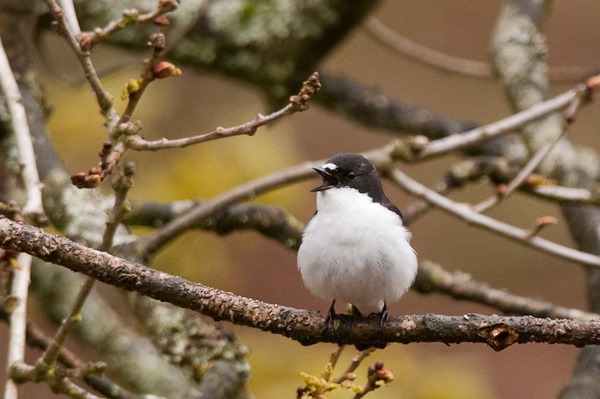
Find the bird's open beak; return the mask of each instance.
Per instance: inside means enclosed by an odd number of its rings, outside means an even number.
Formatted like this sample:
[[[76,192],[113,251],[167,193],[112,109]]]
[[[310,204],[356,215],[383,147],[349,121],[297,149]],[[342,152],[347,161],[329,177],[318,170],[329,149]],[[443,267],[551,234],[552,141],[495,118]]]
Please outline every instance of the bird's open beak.
[[[314,170],[321,175],[323,179],[323,183],[322,185],[312,189],[311,192],[315,192],[322,191],[329,189],[338,185],[339,181],[337,178],[328,171],[326,169],[315,167]]]

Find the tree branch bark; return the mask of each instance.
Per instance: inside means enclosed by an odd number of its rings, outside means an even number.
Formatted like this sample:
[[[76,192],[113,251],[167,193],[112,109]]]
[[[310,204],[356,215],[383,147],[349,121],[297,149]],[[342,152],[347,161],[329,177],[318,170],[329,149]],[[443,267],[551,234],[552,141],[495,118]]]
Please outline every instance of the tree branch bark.
[[[600,343],[600,321],[583,321],[533,318],[529,316],[511,317],[472,315],[457,316],[423,315],[392,317],[381,328],[379,316],[361,319],[342,316],[342,321],[333,332],[322,329],[326,317],[317,311],[296,309],[242,297],[181,278],[89,248],[65,238],[49,234],[35,227],[14,222],[4,217],[0,217],[0,246],[5,249],[29,253],[46,261],[58,264],[106,283],[204,314],[216,320],[224,320],[288,337],[306,345],[322,342],[335,342],[341,344],[375,344],[385,342],[409,343],[414,342],[433,342],[456,343],[464,342],[485,343],[495,350],[501,350],[515,343],[544,342],[581,346]]]

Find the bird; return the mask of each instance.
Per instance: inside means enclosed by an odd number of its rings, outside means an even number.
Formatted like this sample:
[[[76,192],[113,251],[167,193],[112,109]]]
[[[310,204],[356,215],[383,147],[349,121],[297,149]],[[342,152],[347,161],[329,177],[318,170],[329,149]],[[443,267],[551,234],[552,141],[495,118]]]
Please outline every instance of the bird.
[[[297,264],[304,284],[313,295],[332,301],[325,324],[332,328],[332,320],[338,316],[335,312],[336,300],[351,304],[353,316],[366,317],[374,313],[381,317],[382,327],[388,316],[387,305],[397,302],[407,291],[413,283],[417,272],[418,262],[416,252],[410,245],[411,234],[404,225],[401,212],[385,195],[380,177],[373,163],[360,154],[340,153],[332,157],[321,166],[313,168],[323,179],[322,184],[310,191],[316,192],[316,212],[305,228],[297,256]]]

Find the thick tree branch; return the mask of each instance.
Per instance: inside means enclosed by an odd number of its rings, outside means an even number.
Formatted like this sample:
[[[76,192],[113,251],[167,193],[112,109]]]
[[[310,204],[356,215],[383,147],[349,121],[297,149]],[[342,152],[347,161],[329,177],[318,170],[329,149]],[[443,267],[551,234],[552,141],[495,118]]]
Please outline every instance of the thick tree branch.
[[[381,342],[443,342],[447,343],[474,342],[486,343],[496,350],[501,350],[514,343],[541,342],[568,344],[578,346],[600,343],[600,321],[585,321],[542,319],[531,317],[507,317],[472,315],[456,316],[422,315],[393,317],[381,328],[379,317],[360,319],[344,319],[333,335],[321,329],[326,317],[318,312],[302,310],[266,303],[242,297],[182,279],[84,246],[66,238],[52,235],[32,226],[17,223],[0,216],[0,244],[2,248],[26,252],[47,261],[59,264],[109,284],[202,313],[216,320],[224,320],[286,336],[306,345],[321,342],[336,342],[342,344],[369,344]]]
[[[326,72],[321,72],[323,87],[320,94],[315,101],[325,107],[350,119],[370,127],[385,129],[390,132],[406,134],[421,134],[432,140],[447,136],[453,133],[463,132],[475,128],[477,124],[459,120],[445,116],[424,107],[403,102],[391,98],[375,87],[367,87],[344,77],[334,75]]]
[[[245,230],[255,230],[265,236],[276,240],[285,246],[295,250],[299,247],[304,224],[284,209],[279,207],[254,204],[236,204],[228,207],[211,217],[201,220],[192,227],[215,232],[220,235],[228,234],[234,231]],[[164,225],[193,207],[200,206],[201,201],[181,201],[164,203],[160,202],[147,202],[131,201],[131,210],[122,221],[129,226],[139,226],[158,227]]]
[[[425,260],[419,264],[419,271],[413,289],[423,294],[438,293],[450,296],[455,299],[475,302],[489,306],[508,314],[529,315],[537,317],[544,317],[586,320],[600,319],[600,315],[572,308],[565,308],[546,301],[515,295],[503,289],[496,289],[461,272],[448,272],[439,265]],[[227,208],[213,217],[203,220],[194,227],[215,232],[219,234],[226,234],[233,231],[252,229],[295,250],[299,246],[304,225],[280,208],[262,205],[238,204]],[[170,203],[151,203],[133,201],[131,213],[124,219],[128,225],[141,225],[150,227],[159,226],[171,220],[196,204],[192,201],[185,201]]]
[[[543,317],[582,320],[586,321],[593,320],[600,320],[600,315],[572,308],[566,308],[543,300],[525,297],[513,294],[505,290],[493,288],[487,284],[473,279],[470,275],[462,272],[450,272],[445,270],[440,266],[430,261],[420,261],[419,269],[413,289],[423,294],[436,293],[444,294],[456,299],[474,302],[489,306],[508,314],[527,315],[544,318]]]

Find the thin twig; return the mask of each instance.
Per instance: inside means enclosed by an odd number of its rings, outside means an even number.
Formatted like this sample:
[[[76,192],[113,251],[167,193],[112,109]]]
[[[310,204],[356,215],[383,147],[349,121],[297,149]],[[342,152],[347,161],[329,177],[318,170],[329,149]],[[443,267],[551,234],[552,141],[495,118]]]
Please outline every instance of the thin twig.
[[[123,11],[120,18],[109,22],[106,26],[96,28],[90,32],[84,32],[83,35],[86,39],[86,44],[91,47],[99,41],[129,26],[151,22],[160,25],[164,25],[170,22],[162,16],[168,13],[174,11],[178,8],[179,4],[178,0],[158,0],[156,8],[146,13],[141,13],[136,9],[131,8]]]
[[[556,145],[566,134],[568,127],[572,124],[579,109],[582,103],[582,96],[576,96],[566,108],[563,114],[564,123],[561,133],[542,145],[531,159],[507,186],[495,196],[481,202],[473,207],[475,211],[482,213],[499,203],[501,199],[508,197],[512,192],[523,184],[527,178],[539,165]]]
[[[330,360],[331,370],[333,370],[337,364],[346,346],[344,345],[339,345],[336,350],[336,351],[331,354]],[[329,377],[327,380],[329,381]]]
[[[107,118],[107,127],[111,130],[116,124],[119,119],[118,113],[113,106],[113,97],[103,86],[100,80],[90,57],[89,51],[84,51],[80,43],[70,29],[70,25],[66,19],[64,11],[55,0],[45,0],[49,7],[52,14],[58,25],[58,31],[64,37],[71,48],[76,55],[84,71],[86,77],[91,87],[94,92],[102,113]]]
[[[75,369],[77,374],[89,385],[97,391],[106,396],[115,399],[133,399],[138,397],[114,382],[103,376],[88,372],[86,369],[89,369],[83,360],[79,359],[76,355],[63,346],[59,353],[58,361],[63,365],[69,369]],[[46,350],[53,340],[45,334],[40,327],[30,320],[27,320],[27,344],[31,347],[43,350]]]
[[[539,103],[529,108],[498,121],[484,126],[479,127],[467,132],[453,135],[437,140],[430,142],[417,152],[417,156],[415,160],[422,160],[448,153],[456,150],[465,148],[522,127],[528,123],[570,106],[577,97],[585,97],[589,96],[590,88],[584,84],[580,84],[574,88],[549,100]],[[400,159],[406,159],[402,154],[398,154]]]
[[[64,319],[55,337],[36,364],[37,371],[45,374],[53,367],[68,335],[79,320],[79,316],[84,304],[93,288],[96,280],[89,276],[84,282],[69,313]],[[113,187],[115,191],[115,203],[112,211],[107,221],[107,226],[99,250],[106,252],[110,250],[118,226],[127,208],[127,194],[133,183],[132,179],[134,172],[134,168],[133,163],[128,163],[115,183]]]
[[[480,79],[491,79],[493,76],[489,63],[453,56],[424,46],[390,29],[375,17],[370,17],[363,22],[363,27],[368,34],[380,43],[402,55],[407,56],[423,64],[430,66],[443,72],[456,74],[468,77]],[[585,71],[579,67],[555,67],[550,69],[549,74],[551,80],[558,82],[571,82],[579,80],[585,75]]]
[[[79,322],[81,310],[94,285],[95,280],[88,277],[84,282],[68,315],[63,320],[54,338],[48,346],[41,357],[36,361],[36,373],[43,375],[47,374],[54,366],[59,355],[60,351],[63,346],[68,335],[74,326]]]
[[[181,75],[181,71],[172,64],[168,62],[161,63],[166,47],[166,39],[164,34],[160,33],[156,33],[151,36],[147,46],[152,47],[152,55],[150,59],[145,61],[144,69],[140,78],[131,83],[136,87],[134,88],[128,85],[127,91],[128,97],[128,104],[117,124],[117,132],[111,132],[111,136],[117,136],[120,125],[130,122],[133,113],[146,89],[150,83],[158,79]]]
[[[525,186],[524,188],[529,192],[544,199],[561,202],[576,202],[594,205],[600,205],[600,196],[591,192],[590,190],[581,188],[576,188],[553,185],[535,185],[533,186]]]
[[[476,212],[468,205],[455,202],[447,198],[424,186],[396,168],[390,174],[393,181],[410,193],[427,201],[450,214],[463,220],[469,223],[491,231],[522,244],[552,255],[587,266],[596,267],[600,267],[600,257],[595,255],[573,249],[544,239],[536,236],[531,237],[528,231],[502,222]]]
[[[420,62],[445,72],[449,72],[470,77],[485,79],[490,79],[492,75],[491,70],[488,63],[484,62],[471,60],[453,56],[428,48],[413,41],[391,30],[375,17],[370,17],[363,22],[363,26],[368,34],[379,42],[399,53],[410,57]]]
[[[24,364],[25,360],[26,325],[27,317],[27,307],[28,291],[30,279],[32,258],[30,254],[23,253],[19,255],[13,268],[13,276],[11,293],[11,297],[16,304],[10,315],[10,335],[8,344],[7,367],[8,375],[11,375],[13,368]],[[17,385],[12,377],[6,380],[4,399],[17,399]]]
[[[372,347],[361,351],[353,357],[351,362],[346,369],[334,382],[340,384],[344,381],[349,380],[354,380],[354,373],[358,367],[359,367],[363,360],[376,350],[376,348]]]
[[[495,195],[473,206],[474,210],[479,213],[483,213],[487,211],[504,199],[511,195],[527,178],[539,165],[545,158],[565,134],[566,130],[563,130],[561,134],[558,135],[550,141],[543,144],[535,154],[506,187]]]
[[[111,141],[106,141],[100,154],[101,160],[99,166],[92,167],[87,173],[82,172],[71,175],[71,182],[79,188],[93,188],[99,185],[108,176],[119,162],[127,149],[126,142],[127,138],[138,133],[141,129],[141,124],[137,122],[131,122],[131,118],[148,85],[155,80],[181,75],[181,70],[169,62],[161,61],[165,51],[166,41],[164,34],[158,33],[152,35],[148,44],[152,49],[152,55],[150,59],[145,61],[145,66],[140,78],[130,80],[125,91],[125,95],[129,100],[125,110],[114,127],[110,131]]]
[[[213,131],[199,135],[178,139],[170,140],[165,138],[154,141],[148,141],[137,135],[130,136],[127,143],[128,147],[133,149],[140,150],[154,151],[172,148],[180,148],[217,139],[225,138],[238,135],[253,135],[258,128],[288,115],[308,109],[308,102],[313,95],[317,93],[320,88],[319,75],[316,71],[305,81],[298,95],[290,97],[290,101],[285,107],[266,116],[259,114],[252,120],[237,126],[226,128],[219,127]]]
[[[210,132],[194,136],[171,140],[165,138],[153,141],[147,141],[137,134],[128,138],[127,145],[129,148],[142,151],[155,151],[174,148],[181,148],[196,144],[237,135],[253,135],[257,128],[282,118],[290,114],[289,109],[289,103],[287,106],[266,116],[259,114],[252,120],[237,126],[226,128],[219,127]]]

